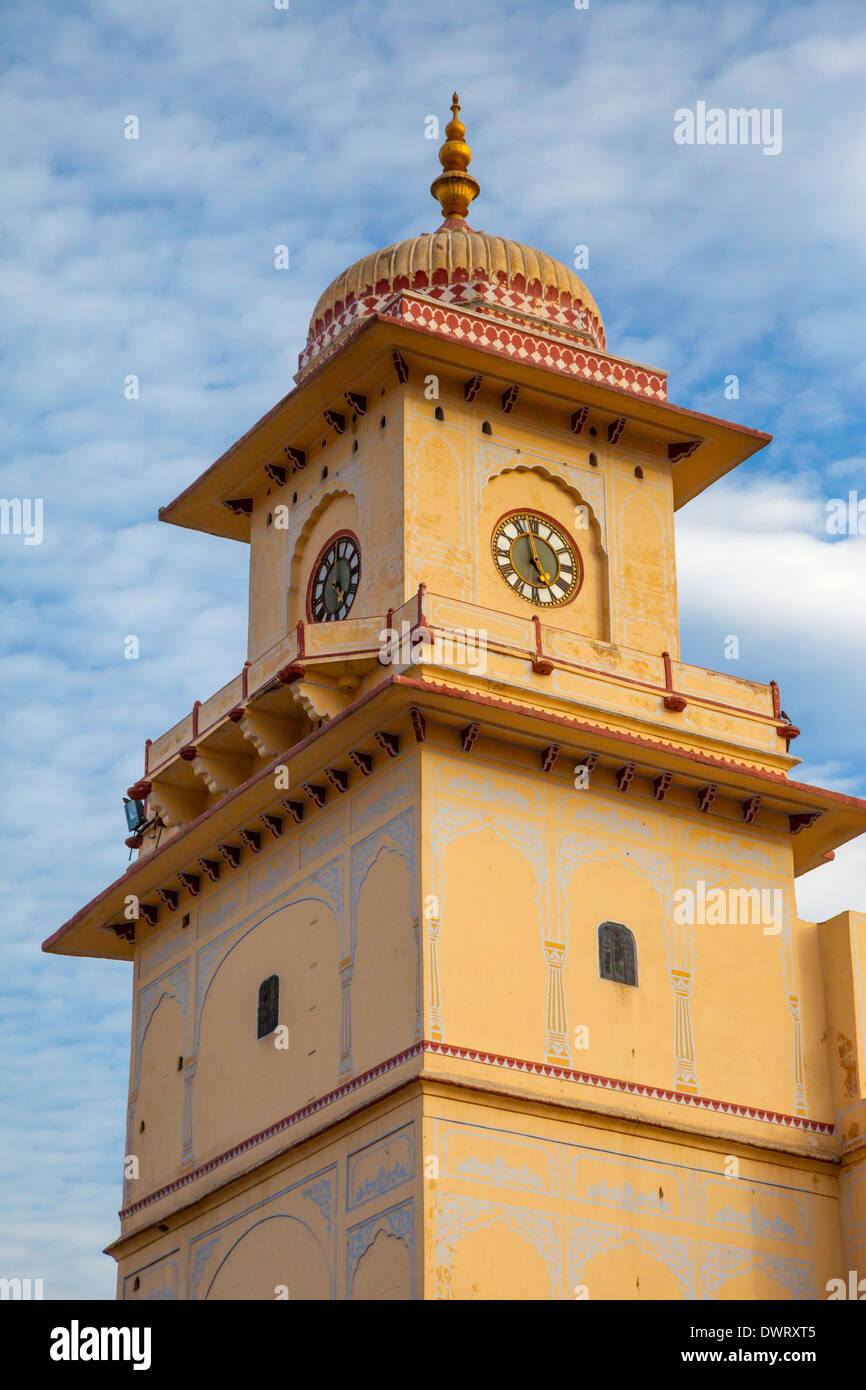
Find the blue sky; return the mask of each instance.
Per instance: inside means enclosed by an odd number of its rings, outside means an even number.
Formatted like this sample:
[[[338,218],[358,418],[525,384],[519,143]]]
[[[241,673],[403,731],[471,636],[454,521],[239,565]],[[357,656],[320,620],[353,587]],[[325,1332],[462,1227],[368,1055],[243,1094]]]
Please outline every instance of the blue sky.
[[[0,1030],[0,1275],[44,1278],[46,1297],[113,1298],[115,1265],[99,1251],[117,1233],[129,1040],[130,973],[124,965],[42,956],[40,941],[126,867],[121,793],[142,771],[142,746],[239,671],[246,653],[246,548],[158,524],[156,513],[290,388],[312,306],[330,279],[364,252],[438,225],[428,185],[439,168],[424,118],[447,119],[451,89],[459,88],[481,190],[472,225],[537,246],[570,264],[576,244],[590,247],[585,278],[604,316],[610,350],[667,368],[675,402],[775,433],[775,444],[679,514],[678,560],[684,658],[758,680],[779,679],[785,708],[802,730],[799,776],[863,796],[866,537],[827,535],[826,502],[864,484],[863,228],[866,223],[866,21],[861,0],[798,3],[596,0],[579,12],[571,0],[295,1],[281,11],[269,0],[97,0],[61,5],[31,0],[0,20],[3,219],[0,314],[3,324],[1,496],[44,499],[43,544],[0,534],[2,587],[2,1008]],[[752,146],[677,146],[674,111],[697,104],[782,109],[783,148],[775,158]],[[847,906],[866,908],[866,852],[860,841],[799,884],[802,915],[822,919]],[[739,636],[740,662],[725,663],[724,639]],[[290,247],[291,269],[274,270],[275,245]],[[124,637],[139,637],[140,660],[124,660]],[[140,378],[139,400],[124,399],[127,375]],[[126,116],[138,116],[140,139],[124,139]],[[740,378],[739,400],[724,399],[728,375]]]

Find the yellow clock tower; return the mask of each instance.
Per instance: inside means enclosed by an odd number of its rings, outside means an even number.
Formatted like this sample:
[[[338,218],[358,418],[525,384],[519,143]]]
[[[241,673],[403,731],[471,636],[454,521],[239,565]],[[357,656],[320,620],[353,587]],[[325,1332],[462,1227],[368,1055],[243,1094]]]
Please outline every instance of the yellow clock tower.
[[[866,803],[792,779],[794,727],[781,708],[779,688],[689,665],[679,655],[674,512],[770,441],[767,435],[670,404],[665,371],[611,354],[597,304],[576,274],[543,252],[468,225],[477,192],[456,96],[433,192],[445,218],[435,229],[362,258],[329,285],[314,309],[294,388],[160,514],[163,521],[250,544],[249,658],[235,679],[146,746],[142,778],[127,791],[132,867],[45,943],[46,951],[129,960],[133,967],[132,1040],[120,1236],[111,1243],[121,1299],[814,1299],[866,1262],[866,916],[848,912],[819,925],[797,919],[793,880],[866,828]]]

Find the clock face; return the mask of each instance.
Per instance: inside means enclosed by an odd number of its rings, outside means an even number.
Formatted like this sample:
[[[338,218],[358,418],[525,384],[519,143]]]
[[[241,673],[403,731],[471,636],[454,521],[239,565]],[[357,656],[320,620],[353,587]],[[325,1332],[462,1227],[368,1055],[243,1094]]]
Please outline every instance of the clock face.
[[[509,513],[498,522],[492,537],[492,551],[494,560],[501,577],[513,592],[528,602],[541,606],[558,606],[570,602],[575,596],[582,580],[582,565],[577,548],[560,525],[542,514],[529,511]]]
[[[309,603],[310,619],[315,622],[335,621],[347,617],[356,596],[361,572],[360,551],[357,539],[352,533],[344,532],[336,535],[328,541],[318,557],[310,581]]]

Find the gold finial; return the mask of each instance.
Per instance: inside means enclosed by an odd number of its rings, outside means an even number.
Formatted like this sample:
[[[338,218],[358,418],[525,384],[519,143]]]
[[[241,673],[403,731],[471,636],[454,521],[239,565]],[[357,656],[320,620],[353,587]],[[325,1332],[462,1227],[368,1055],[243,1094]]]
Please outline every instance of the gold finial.
[[[465,140],[466,130],[458,115],[460,109],[458,93],[454,92],[452,102],[452,118],[446,128],[446,140],[438,153],[444,172],[436,178],[431,186],[431,194],[440,201],[444,218],[455,217],[465,218],[470,204],[479,194],[480,186],[473,176],[467,172],[471,157],[471,150]]]

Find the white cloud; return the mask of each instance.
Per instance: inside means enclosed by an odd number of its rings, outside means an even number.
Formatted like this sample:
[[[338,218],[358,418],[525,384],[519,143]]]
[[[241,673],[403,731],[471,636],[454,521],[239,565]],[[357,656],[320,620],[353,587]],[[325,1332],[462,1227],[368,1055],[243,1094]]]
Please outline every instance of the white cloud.
[[[866,911],[866,836],[862,836],[837,850],[832,863],[813,870],[796,880],[796,896],[798,913],[802,919],[809,921],[825,921],[843,911],[852,910],[862,912]]]

